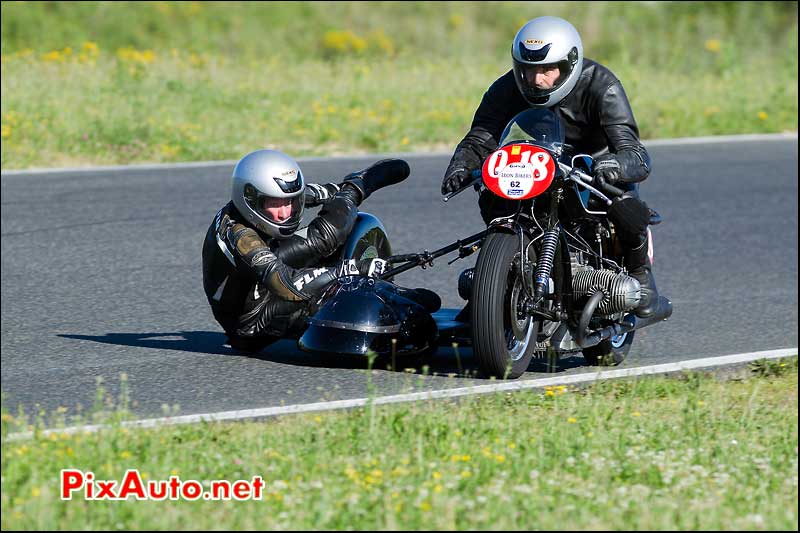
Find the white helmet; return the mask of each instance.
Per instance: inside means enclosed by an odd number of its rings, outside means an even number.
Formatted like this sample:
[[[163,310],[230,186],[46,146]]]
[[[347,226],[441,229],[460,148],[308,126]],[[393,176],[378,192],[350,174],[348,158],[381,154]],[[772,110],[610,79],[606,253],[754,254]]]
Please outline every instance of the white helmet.
[[[514,38],[512,45],[513,70],[517,85],[524,98],[533,108],[553,107],[566,97],[576,85],[582,71],[583,51],[581,38],[574,26],[565,20],[557,17],[545,16],[531,20],[522,26]],[[560,74],[551,88],[537,88],[535,81],[536,70],[543,65],[550,65],[559,69]]]
[[[300,224],[304,208],[304,200],[305,180],[296,161],[282,152],[264,149],[247,154],[235,166],[232,178],[232,201],[240,213],[254,226],[263,233],[276,238],[287,238],[294,234]]]

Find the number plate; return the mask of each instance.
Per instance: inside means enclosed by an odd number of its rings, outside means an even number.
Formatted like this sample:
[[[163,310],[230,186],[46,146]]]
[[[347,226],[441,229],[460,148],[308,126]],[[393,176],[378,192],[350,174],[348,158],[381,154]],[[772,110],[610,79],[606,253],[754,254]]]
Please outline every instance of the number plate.
[[[536,146],[525,144],[510,144],[499,149],[490,155],[484,163],[482,170],[482,179],[487,188],[500,197],[513,200],[523,200],[532,198],[544,192],[550,185],[555,175],[555,162],[547,150]]]

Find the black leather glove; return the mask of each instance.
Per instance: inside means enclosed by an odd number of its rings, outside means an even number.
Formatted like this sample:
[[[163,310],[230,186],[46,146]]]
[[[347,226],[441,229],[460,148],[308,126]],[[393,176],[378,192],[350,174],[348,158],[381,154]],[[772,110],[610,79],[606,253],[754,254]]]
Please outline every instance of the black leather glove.
[[[444,195],[457,191],[466,183],[470,180],[470,171],[462,166],[448,168],[446,172],[442,183],[441,190],[442,195]]]
[[[593,174],[596,186],[601,187],[605,184],[614,185],[622,179],[622,168],[616,155],[608,153],[600,156],[593,162]]]

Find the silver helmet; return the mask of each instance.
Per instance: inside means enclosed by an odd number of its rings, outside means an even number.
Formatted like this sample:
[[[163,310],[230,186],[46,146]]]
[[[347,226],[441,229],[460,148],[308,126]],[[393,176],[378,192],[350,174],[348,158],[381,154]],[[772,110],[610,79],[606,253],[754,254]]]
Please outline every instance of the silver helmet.
[[[287,238],[294,234],[300,224],[304,208],[305,179],[296,161],[282,152],[264,149],[247,154],[235,166],[232,178],[232,201],[240,213],[261,232],[275,238]]]
[[[556,105],[570,93],[577,83],[582,71],[583,55],[582,41],[579,34],[572,24],[558,17],[545,16],[531,20],[522,26],[514,38],[512,46],[513,71],[518,88],[527,102],[534,108],[550,107]],[[553,78],[537,87],[536,80],[537,73],[549,68]]]

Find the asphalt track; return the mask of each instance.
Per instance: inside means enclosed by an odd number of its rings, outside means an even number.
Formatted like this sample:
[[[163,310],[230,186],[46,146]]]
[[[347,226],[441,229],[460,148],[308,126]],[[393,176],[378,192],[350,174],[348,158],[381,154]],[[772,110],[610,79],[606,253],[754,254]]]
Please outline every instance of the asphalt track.
[[[162,415],[164,405],[177,406],[182,415],[365,397],[370,385],[381,395],[466,386],[487,382],[469,377],[476,369],[469,349],[442,349],[429,361],[431,376],[377,368],[369,374],[363,361],[302,353],[286,340],[255,356],[238,355],[223,345],[225,339],[208,308],[201,284],[200,251],[207,226],[228,195],[230,165],[114,169],[86,172],[2,174],[2,385],[5,406],[14,412],[20,403],[27,412],[92,406],[98,376],[116,394],[121,373],[126,373],[137,414],[143,417]],[[672,299],[675,310],[670,321],[639,331],[626,367],[797,346],[797,136],[782,139],[655,143],[650,146],[655,171],[641,189],[643,198],[663,215],[665,223],[654,228],[656,262],[654,270],[660,291]],[[482,229],[473,192],[466,192],[444,205],[439,196],[440,178],[449,158],[444,155],[408,155],[412,176],[398,186],[378,192],[361,207],[383,219],[396,254],[434,248]],[[461,306],[454,287],[459,271],[474,263],[474,258],[447,265],[450,256],[438,260],[433,269],[411,271],[396,278],[399,284],[432,288],[440,294],[446,307]],[[302,165],[311,182],[333,181],[376,160],[372,157],[305,160]],[[580,356],[562,359],[556,371],[565,375],[589,371]],[[535,360],[522,380],[550,376],[543,361]]]

